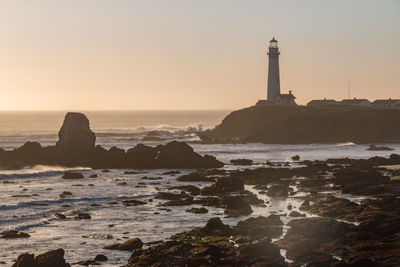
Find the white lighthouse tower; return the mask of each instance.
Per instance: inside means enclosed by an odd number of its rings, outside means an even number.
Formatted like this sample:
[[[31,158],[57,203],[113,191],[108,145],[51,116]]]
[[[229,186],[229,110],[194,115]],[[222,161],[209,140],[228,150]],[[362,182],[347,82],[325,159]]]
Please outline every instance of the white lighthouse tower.
[[[269,57],[268,72],[268,76],[267,97],[267,101],[274,101],[276,97],[280,95],[280,85],[279,64],[279,56],[280,54],[278,46],[278,42],[277,42],[274,37],[270,42],[269,50],[268,53]]]

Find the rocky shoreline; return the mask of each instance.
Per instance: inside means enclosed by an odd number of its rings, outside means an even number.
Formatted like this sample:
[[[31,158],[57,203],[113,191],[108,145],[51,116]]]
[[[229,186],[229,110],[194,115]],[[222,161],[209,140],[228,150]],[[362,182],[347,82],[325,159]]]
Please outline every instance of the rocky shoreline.
[[[117,168],[152,169],[167,168],[171,169],[178,168],[218,168],[224,165],[214,157],[207,155],[202,156],[195,152],[192,147],[182,142],[172,141],[164,145],[160,145],[152,147],[140,144],[126,151],[117,147],[113,147],[108,150],[99,145],[95,145],[96,137],[90,128],[89,121],[85,115],[80,113],[67,113],[62,126],[58,134],[59,140],[55,146],[42,147],[38,142],[28,142],[18,148],[11,151],[6,151],[0,148],[0,169],[19,169],[27,166],[42,165],[74,166],[89,167],[96,169]]]
[[[389,158],[375,157],[365,160],[358,160],[345,158],[322,161],[302,161],[298,167],[267,165],[261,168],[250,169],[226,170],[222,169],[196,170],[186,175],[174,173],[184,184],[178,187],[172,187],[160,192],[154,197],[154,201],[162,200],[160,211],[185,206],[191,213],[187,216],[199,216],[210,207],[218,207],[224,210],[223,216],[241,219],[234,225],[226,225],[217,217],[210,219],[205,225],[186,232],[175,234],[168,239],[146,244],[136,237],[119,244],[111,244],[97,253],[105,254],[108,249],[131,251],[131,256],[125,267],[140,266],[399,266],[400,228],[400,172],[387,167],[400,164],[400,156],[393,154]],[[300,201],[299,206],[288,206],[289,214],[282,212],[266,216],[250,217],[254,209],[273,205],[262,199],[264,195],[276,199],[296,199]],[[20,255],[13,267],[49,266],[51,260],[63,261],[63,254],[58,250],[36,257],[29,254]],[[102,263],[95,259],[84,259],[76,264],[88,266]],[[193,180],[204,184],[203,188],[192,185]],[[147,205],[143,201],[132,205]],[[58,259],[51,259],[48,255],[52,255]],[[202,209],[193,207],[200,205]]]

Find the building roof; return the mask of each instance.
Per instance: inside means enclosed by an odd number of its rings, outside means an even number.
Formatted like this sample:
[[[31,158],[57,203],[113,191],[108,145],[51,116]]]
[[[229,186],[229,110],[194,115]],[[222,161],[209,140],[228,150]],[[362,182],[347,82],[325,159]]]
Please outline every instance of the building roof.
[[[284,99],[288,99],[288,100],[297,98],[292,94],[280,94],[275,97],[277,98]]]
[[[341,101],[341,103],[346,104],[359,104],[365,102],[371,103],[370,102],[368,99],[345,99]]]
[[[307,105],[311,105],[316,104],[322,105],[337,104],[338,102],[336,100],[332,99],[319,99],[315,100],[311,100],[311,101],[307,103]]]
[[[274,36],[273,39],[269,42],[277,42],[277,40],[275,40]]]
[[[388,105],[400,103],[400,99],[378,99],[380,100],[376,100],[371,104],[376,105],[381,105],[383,104]]]

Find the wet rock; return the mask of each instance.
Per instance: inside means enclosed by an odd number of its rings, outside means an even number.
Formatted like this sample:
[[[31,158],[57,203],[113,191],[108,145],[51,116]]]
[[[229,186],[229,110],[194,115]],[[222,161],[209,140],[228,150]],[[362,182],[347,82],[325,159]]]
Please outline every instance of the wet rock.
[[[59,197],[61,198],[65,198],[66,196],[70,196],[73,194],[69,191],[62,191],[64,192],[60,194]]]
[[[134,199],[130,200],[123,200],[123,205],[128,206],[135,206],[148,204],[146,202]]]
[[[313,198],[312,204],[308,206],[301,207],[301,209],[320,216],[327,217],[333,217],[347,220],[352,221],[358,216],[363,209],[361,206],[347,199],[334,197],[335,196],[328,196],[326,197]]]
[[[203,207],[201,208],[192,208],[185,211],[188,212],[189,212],[197,214],[201,214],[208,213],[208,209],[207,209]]]
[[[104,249],[115,250],[128,251],[132,251],[137,249],[141,249],[143,245],[143,242],[138,238],[133,238],[131,239],[130,239],[121,244],[117,243],[118,244],[107,245],[109,246],[104,247]]]
[[[151,180],[149,181],[154,180],[161,180],[164,178],[160,177],[149,177],[145,176],[140,179],[142,180]]]
[[[14,267],[35,267],[36,263],[35,264],[34,254],[30,254],[26,253],[18,256],[17,261],[11,266]]]
[[[283,184],[278,184],[280,185],[273,185],[268,189],[267,194],[268,196],[275,197],[288,197],[288,189],[287,185]]]
[[[298,188],[304,191],[310,192],[314,192],[319,190],[327,185],[327,183],[329,183],[332,181],[322,178],[318,177],[314,177],[310,178],[308,177],[306,178],[301,180],[299,184],[298,183]]]
[[[298,212],[296,211],[291,211],[289,214],[290,217],[306,217],[306,215]]]
[[[287,257],[299,263],[304,264],[318,259],[319,260],[323,259],[328,261],[332,259],[330,252],[335,240],[353,232],[355,227],[355,226],[340,222],[330,218],[306,218],[293,220],[289,224],[290,228],[282,240],[277,241],[279,246],[287,250]]]
[[[65,261],[64,256],[64,250],[62,249],[56,249],[58,250],[53,250],[37,256],[35,259],[33,254],[31,254],[25,253],[20,255],[17,260],[12,266],[13,267],[70,267],[70,265]]]
[[[296,161],[300,160],[300,156],[298,155],[294,155],[296,156],[291,157],[291,159]]]
[[[395,150],[391,148],[390,147],[382,146],[376,146],[375,144],[371,144],[367,150],[370,151],[386,151]]]
[[[179,171],[166,171],[168,172],[163,172],[162,175],[174,175],[182,173]]]
[[[94,259],[94,261],[99,261],[101,262],[108,261],[108,259],[105,255],[101,254],[98,254]]]
[[[79,213],[76,217],[75,215],[75,219],[80,220],[86,220],[91,219],[91,216],[87,213]]]
[[[77,172],[64,172],[63,176],[61,177],[64,179],[80,179],[84,178],[82,174]]]
[[[216,217],[209,219],[205,226],[199,230],[201,231],[203,235],[223,235],[223,236],[232,234],[233,233],[233,229],[223,223],[219,217]]]
[[[60,219],[64,219],[63,220],[67,218],[64,214],[60,213],[56,213],[55,216]]]
[[[65,253],[63,249],[56,249],[58,250],[53,250],[37,256],[35,259],[36,265],[39,267],[56,267],[54,266],[61,267],[70,267],[70,265],[65,261],[64,256]]]
[[[223,206],[224,204],[225,210],[225,214],[226,214],[231,217],[237,217],[251,214],[253,211],[250,206],[244,198],[240,196],[226,196],[222,201]]]
[[[94,260],[84,260],[86,261],[81,261],[76,263],[76,264],[84,266],[95,265],[102,265]]]
[[[265,239],[255,243],[251,244],[247,244],[239,247],[238,252],[236,256],[240,262],[247,263],[246,266],[285,266],[285,259],[281,256],[279,248],[275,245],[271,243],[269,239],[265,240]]]
[[[139,174],[142,172],[130,171],[125,171],[124,174],[129,175]]]
[[[335,178],[334,183],[339,186],[343,193],[348,193],[358,195],[371,195],[376,194],[381,192],[381,186],[390,183],[390,177],[382,175],[379,170],[375,168],[367,163],[352,165],[345,168],[339,170],[334,173]]]
[[[120,245],[118,249],[120,250],[127,251],[131,251],[137,249],[142,248],[143,244],[143,242],[138,238],[133,238],[131,239],[130,239],[121,244]]]
[[[278,215],[271,215],[267,217],[261,216],[254,218],[250,218],[243,221],[238,222],[237,226],[234,227],[234,230],[243,235],[248,235],[254,238],[259,238],[267,236],[271,238],[276,238],[282,235],[283,229],[283,224]]]
[[[195,228],[189,232],[180,233],[173,236],[171,241],[159,242],[152,246],[146,249],[137,249],[133,251],[129,260],[127,267],[140,266],[278,266],[285,266],[284,258],[280,255],[279,248],[270,243],[270,238],[265,238],[252,243],[250,238],[243,236],[231,236],[236,234],[234,230],[225,224],[218,218],[211,218],[204,227]],[[230,240],[231,238],[239,245],[237,248]]]
[[[253,161],[249,159],[234,159],[230,161],[233,165],[252,165],[253,163]]]
[[[181,194],[176,194],[168,192],[159,192],[158,196],[155,198],[166,200],[170,200],[162,204],[162,206],[182,206],[189,205],[193,204],[193,197],[183,192],[179,193]]]
[[[31,236],[28,233],[20,232],[14,230],[11,230],[1,233],[1,238],[8,239],[25,238],[27,238]]]
[[[242,190],[244,190],[244,184],[242,180],[240,178],[236,177],[232,177],[227,178],[218,178],[216,182],[214,182],[211,186],[203,188],[201,191],[201,194],[206,195],[217,195],[223,193],[234,192]]]

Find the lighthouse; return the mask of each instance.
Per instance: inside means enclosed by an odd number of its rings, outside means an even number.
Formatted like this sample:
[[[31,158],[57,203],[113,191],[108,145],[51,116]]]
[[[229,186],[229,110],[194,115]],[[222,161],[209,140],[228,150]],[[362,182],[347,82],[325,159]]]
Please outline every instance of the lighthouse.
[[[267,96],[267,101],[274,101],[276,97],[280,95],[280,85],[279,64],[279,56],[280,54],[278,46],[278,42],[277,42],[274,37],[270,42],[270,44],[268,54],[269,58],[268,59],[269,63],[268,64],[268,75]]]

